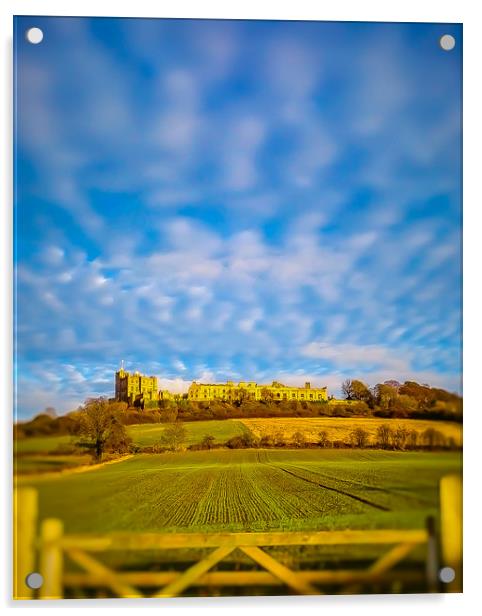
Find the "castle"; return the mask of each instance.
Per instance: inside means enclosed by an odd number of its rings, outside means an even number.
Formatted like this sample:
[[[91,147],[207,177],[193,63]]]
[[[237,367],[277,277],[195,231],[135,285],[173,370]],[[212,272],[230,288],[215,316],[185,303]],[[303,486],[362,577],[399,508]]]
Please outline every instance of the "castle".
[[[124,370],[123,361],[120,370],[115,373],[115,400],[125,402],[131,405],[138,401],[143,403],[158,399],[158,386],[157,377],[153,376],[147,376],[143,375],[138,372],[130,373]]]
[[[224,384],[204,384],[193,382],[189,388],[188,393],[188,399],[194,401],[218,400],[232,402],[246,399],[270,401],[282,401],[293,400],[319,402],[328,401],[327,387],[317,388],[312,388],[310,383],[306,382],[304,387],[299,387],[287,386],[275,381],[270,385],[260,385],[254,382],[240,382],[236,384],[231,381],[229,381]]]
[[[221,384],[206,384],[194,382],[190,385],[186,398],[191,401],[215,401],[237,402],[246,400],[271,401],[285,401],[292,400],[314,402],[324,402],[328,400],[327,387],[312,388],[310,382],[306,382],[304,387],[287,386],[274,380],[271,385],[266,385],[241,381],[237,384],[231,381]],[[130,373],[124,370],[123,363],[120,370],[115,373],[115,400],[126,402],[130,405],[138,405],[143,406],[145,402],[177,398],[182,396],[164,390],[159,391],[157,377],[143,375],[138,372]]]

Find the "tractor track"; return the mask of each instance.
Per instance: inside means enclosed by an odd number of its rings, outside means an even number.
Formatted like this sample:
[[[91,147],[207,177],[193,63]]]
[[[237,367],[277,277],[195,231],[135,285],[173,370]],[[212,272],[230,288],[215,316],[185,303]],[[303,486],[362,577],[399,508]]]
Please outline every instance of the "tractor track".
[[[383,505],[378,504],[371,501],[362,497],[358,496],[346,491],[326,485],[317,481],[307,478],[297,474],[292,471],[285,468],[281,466],[272,466],[296,478],[312,484],[355,500],[372,507],[386,512],[391,511],[391,509]]]

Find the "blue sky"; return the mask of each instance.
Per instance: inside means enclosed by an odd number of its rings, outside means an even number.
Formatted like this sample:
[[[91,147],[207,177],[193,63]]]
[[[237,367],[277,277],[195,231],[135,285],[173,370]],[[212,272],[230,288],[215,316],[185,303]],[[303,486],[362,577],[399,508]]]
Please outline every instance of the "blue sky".
[[[360,378],[371,385],[389,378],[411,379],[461,391],[461,25],[18,17],[15,22],[16,123],[15,127],[16,329],[17,414],[26,418],[51,405],[65,413],[93,395],[113,395],[113,373],[123,358],[127,367],[159,376],[161,387],[183,392],[191,380],[216,381],[242,379],[325,385],[337,396],[343,378]],[[31,26],[41,27],[45,37],[40,45],[30,45],[23,34]],[[444,33],[454,34],[457,44],[452,52],[443,52],[437,42]]]

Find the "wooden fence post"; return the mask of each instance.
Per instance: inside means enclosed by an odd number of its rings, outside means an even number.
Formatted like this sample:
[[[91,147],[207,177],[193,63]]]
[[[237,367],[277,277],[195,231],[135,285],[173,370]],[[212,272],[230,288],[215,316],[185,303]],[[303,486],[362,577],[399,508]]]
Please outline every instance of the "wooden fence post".
[[[63,524],[61,520],[50,518],[43,521],[41,528],[40,545],[40,572],[43,578],[43,584],[40,590],[40,599],[59,599],[63,598],[63,552],[60,544],[63,533]]]
[[[462,592],[462,483],[461,476],[456,474],[444,476],[440,482],[441,528],[441,537],[442,559],[444,567],[451,567],[455,573],[455,577],[453,581],[445,585],[446,590],[450,592]]]
[[[435,593],[440,591],[439,580],[439,562],[438,543],[435,528],[435,519],[433,516],[429,516],[426,521],[427,537],[426,575],[427,583],[427,591],[430,592]]]
[[[26,579],[29,574],[35,572],[36,562],[36,548],[35,544],[36,540],[38,507],[38,498],[37,491],[33,488],[20,488],[14,490],[14,517],[13,521],[14,529],[13,553],[14,567],[13,579],[14,587],[13,593],[14,599],[31,599],[33,596],[33,590],[28,587],[26,583]]]

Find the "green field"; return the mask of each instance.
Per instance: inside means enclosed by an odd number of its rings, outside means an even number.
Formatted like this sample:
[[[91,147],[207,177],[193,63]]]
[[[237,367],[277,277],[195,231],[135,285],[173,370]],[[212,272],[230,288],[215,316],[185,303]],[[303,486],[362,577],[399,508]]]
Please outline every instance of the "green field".
[[[214,437],[217,443],[221,443],[234,436],[246,433],[250,431],[241,421],[230,419],[225,420],[216,420],[193,422],[186,422],[187,438],[186,444],[200,443],[206,434]],[[22,438],[15,441],[15,452],[19,455],[54,452],[59,446],[74,443],[78,439],[68,435],[60,436],[43,436]],[[127,432],[132,439],[133,443],[142,447],[160,444],[161,435],[167,424],[142,424],[127,426]]]
[[[223,443],[231,437],[241,435],[249,432],[249,429],[240,421],[232,419],[214,420],[194,422],[188,422],[184,424],[187,431],[187,437],[186,444],[189,445],[201,442],[206,435],[210,435],[214,437],[216,443]],[[159,443],[166,424],[142,424],[138,425],[128,426],[127,430],[134,443],[140,446],[151,446]]]
[[[80,474],[36,479],[25,478],[21,483],[35,485],[39,492],[40,517],[61,517],[68,532],[104,532],[114,530],[148,531],[271,530],[325,529],[344,528],[423,527],[427,514],[438,514],[438,481],[444,475],[461,469],[461,455],[457,453],[392,452],[352,450],[214,450],[210,451],[137,455],[131,459]]]

